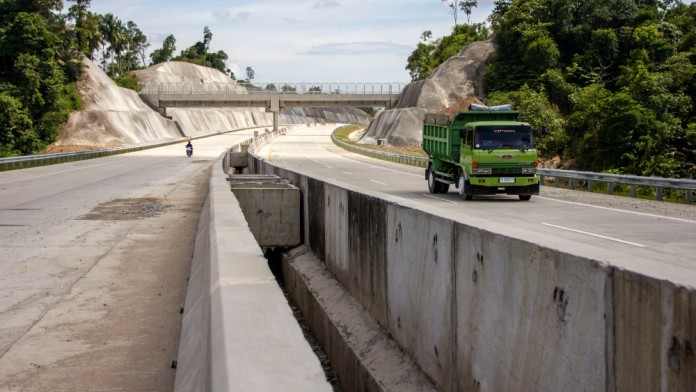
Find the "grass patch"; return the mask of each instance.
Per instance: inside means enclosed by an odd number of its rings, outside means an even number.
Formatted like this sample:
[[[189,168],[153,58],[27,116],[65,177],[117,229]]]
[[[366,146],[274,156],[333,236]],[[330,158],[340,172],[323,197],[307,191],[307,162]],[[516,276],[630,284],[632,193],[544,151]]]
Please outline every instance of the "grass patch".
[[[361,144],[350,140],[349,135],[357,131],[365,129],[365,126],[357,125],[347,125],[339,128],[334,131],[334,136],[339,140],[346,143],[359,147],[372,150],[393,153],[415,157],[428,158],[428,156],[420,145],[406,145],[398,146],[367,144]]]

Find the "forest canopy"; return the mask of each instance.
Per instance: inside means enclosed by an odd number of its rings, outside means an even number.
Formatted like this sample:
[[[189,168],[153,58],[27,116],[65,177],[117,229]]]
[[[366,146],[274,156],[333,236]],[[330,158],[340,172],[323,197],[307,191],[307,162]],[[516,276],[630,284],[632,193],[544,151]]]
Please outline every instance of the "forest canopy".
[[[149,62],[146,54],[150,45],[147,38],[133,21],[123,22],[112,14],[100,15],[89,11],[91,0],[67,0],[67,13],[61,0],[0,0],[0,157],[38,153],[56,139],[71,111],[80,109],[81,104],[76,82],[82,71],[84,56],[95,62],[120,86],[138,90],[138,82],[133,71],[157,63],[170,60],[185,61],[217,69],[234,78],[234,74],[226,66],[227,55],[224,51],[210,52],[210,45],[213,35],[208,27],[203,28],[203,40],[175,55],[175,39],[172,34],[163,42],[163,48],[152,51]]]
[[[572,169],[683,178],[696,178],[696,4],[675,0],[496,0],[487,24],[470,22],[469,17],[477,1],[444,1],[452,11],[454,22],[451,35],[434,39],[430,30],[423,33],[406,66],[413,80],[424,79],[440,64],[472,42],[494,36],[498,47],[497,55],[486,71],[487,100],[489,104],[512,103],[537,130],[548,129],[546,133],[537,132],[537,143],[544,158],[561,157]],[[160,48],[151,50],[146,37],[133,21],[123,22],[111,14],[101,15],[89,12],[91,0],[68,0],[66,13],[61,0],[2,0],[0,4],[0,157],[36,153],[55,140],[70,112],[80,108],[80,98],[75,83],[81,72],[84,55],[96,62],[120,85],[137,89],[137,81],[132,71],[152,64],[171,60],[186,61],[214,68],[235,77],[226,66],[227,53],[209,50],[213,35],[208,27],[204,27],[201,41],[177,53],[175,36],[169,35]],[[465,25],[457,22],[457,11],[467,14]],[[253,69],[246,67],[247,80],[254,78]]]
[[[696,4],[672,0],[496,0],[493,13],[489,17],[490,27],[498,45],[497,55],[487,71],[488,104],[511,103],[539,130],[543,125],[551,132],[537,137],[543,156],[558,156],[573,163],[572,169],[654,176],[696,178]],[[455,25],[452,35],[436,40],[428,51],[422,42],[409,58],[407,67],[415,81],[427,77],[431,70],[445,60],[433,48],[452,41],[462,29]],[[464,31],[473,31],[475,24]]]

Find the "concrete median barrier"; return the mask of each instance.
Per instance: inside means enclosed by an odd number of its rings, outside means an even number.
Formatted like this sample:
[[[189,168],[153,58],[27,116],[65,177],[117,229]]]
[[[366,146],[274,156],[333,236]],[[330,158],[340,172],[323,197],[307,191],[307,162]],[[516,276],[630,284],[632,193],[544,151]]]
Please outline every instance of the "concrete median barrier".
[[[281,389],[285,391],[332,391],[331,385],[326,381],[322,366],[306,340],[251,231],[222,169],[222,155],[211,175],[209,193],[201,215],[185,304],[174,391],[256,391]]]

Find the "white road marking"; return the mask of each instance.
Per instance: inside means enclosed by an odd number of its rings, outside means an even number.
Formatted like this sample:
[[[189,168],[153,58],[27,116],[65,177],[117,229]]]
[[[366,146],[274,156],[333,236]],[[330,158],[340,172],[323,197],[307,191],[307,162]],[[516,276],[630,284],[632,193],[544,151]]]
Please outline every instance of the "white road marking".
[[[564,203],[571,204],[588,207],[595,207],[593,208],[608,210],[617,212],[621,212],[657,218],[673,220],[683,222],[696,224],[696,221],[692,220],[685,219],[665,216],[653,214],[639,212],[619,209],[588,204],[568,201],[551,198],[541,196],[537,196],[538,198]]]
[[[442,201],[449,202],[447,203],[457,204],[457,202],[449,200],[434,196],[427,194],[420,194],[423,196],[435,199]]]
[[[344,171],[341,172],[347,175],[352,175],[352,173]]]
[[[372,180],[372,182],[386,186],[388,186],[388,184],[378,181],[370,179],[371,182]]]
[[[335,155],[341,158],[345,159],[361,164],[372,167],[378,168],[382,170],[386,170],[398,173],[403,174],[419,177],[423,177],[423,175],[406,172],[401,171],[388,168],[381,166],[374,165],[366,163],[343,156],[329,151],[319,144],[318,140],[319,136],[317,136],[315,140],[315,144],[324,151],[330,154]]]
[[[54,175],[76,171],[110,164],[136,159],[143,158],[140,156],[135,157],[131,157],[114,161],[106,162],[98,164],[86,166],[83,166],[76,168],[68,170],[58,171],[36,176],[20,178],[13,180],[8,181],[0,182],[0,184],[5,184],[15,182],[35,179]]]
[[[565,227],[547,223],[542,222],[542,224],[548,226],[577,233],[578,233],[595,237],[609,240],[638,247],[645,247],[645,245],[640,244],[632,242],[622,240],[593,233],[583,231]]]

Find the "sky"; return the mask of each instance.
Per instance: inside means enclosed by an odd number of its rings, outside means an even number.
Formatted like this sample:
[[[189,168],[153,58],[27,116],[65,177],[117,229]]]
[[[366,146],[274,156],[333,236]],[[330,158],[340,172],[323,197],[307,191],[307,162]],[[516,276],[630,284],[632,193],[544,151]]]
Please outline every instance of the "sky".
[[[229,57],[227,65],[239,79],[246,79],[246,67],[253,68],[255,75],[253,82],[277,83],[368,83],[409,82],[410,78],[406,66],[408,57],[416,47],[423,32],[430,29],[434,39],[450,34],[454,21],[450,8],[440,0],[187,0],[92,0],[89,11],[103,15],[111,13],[125,23],[132,20],[147,37],[151,45],[147,53],[162,47],[162,41],[169,35],[174,35],[176,42],[176,54],[202,40],[204,27],[208,26],[213,35],[210,46],[212,52],[223,50]],[[485,22],[493,8],[493,0],[479,0],[471,15],[471,22]],[[458,23],[467,23],[466,15],[459,11]],[[67,7],[73,4],[67,0],[63,2]]]

